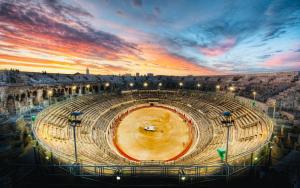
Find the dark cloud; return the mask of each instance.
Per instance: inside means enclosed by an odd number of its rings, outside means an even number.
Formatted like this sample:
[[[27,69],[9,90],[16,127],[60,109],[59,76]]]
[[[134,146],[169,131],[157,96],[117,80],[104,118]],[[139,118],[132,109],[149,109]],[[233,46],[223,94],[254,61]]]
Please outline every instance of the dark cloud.
[[[266,55],[259,56],[256,58],[264,60],[272,56],[270,55],[272,54],[264,54]]]
[[[242,43],[251,45],[251,48],[254,47],[252,41],[254,39],[255,47],[263,46],[268,43],[269,40],[273,40],[277,38],[280,38],[287,33],[287,29],[300,23],[299,20],[300,1],[297,2],[294,7],[291,7],[286,5],[275,11],[272,15],[268,16],[265,15],[267,8],[268,10],[269,4],[258,10],[251,10],[251,15],[245,17],[242,13],[237,14],[233,14],[234,11],[226,12],[221,16],[208,21],[202,21],[197,24],[192,25],[179,34],[161,36],[160,43],[173,51],[184,50],[188,48],[200,48],[200,52],[205,54],[203,48],[211,54],[211,56],[221,54]],[[233,67],[227,66],[226,63],[218,65],[214,63],[213,67],[221,67],[239,72],[244,71],[255,72],[263,69],[262,67],[248,68],[254,65],[247,65],[247,62],[241,62],[242,67],[235,66]],[[191,62],[202,64],[206,61],[199,60],[189,52],[187,59]],[[255,58],[263,60],[270,58],[273,55],[268,53]],[[222,43],[227,39],[231,39],[235,42]]]
[[[183,47],[194,47],[198,45],[198,42],[194,40],[191,40],[187,38],[176,36],[172,38],[171,37],[167,38],[161,38],[160,43],[161,44],[165,46],[171,47],[171,48],[179,50]]]
[[[271,40],[277,38],[286,33],[286,29],[290,27],[292,27],[300,23],[300,18],[299,14],[300,6],[300,1],[299,1],[278,0],[271,3],[269,5],[263,16],[266,18],[261,22],[257,24],[260,24],[258,25],[260,29],[265,29],[266,31],[264,36],[262,40],[265,41]]]
[[[220,21],[214,23],[208,24],[197,24],[188,30],[189,35],[177,35],[169,37],[168,36],[161,39],[161,43],[169,46],[175,49],[180,49],[186,47],[197,48],[220,48],[224,49],[225,48],[228,50],[233,47],[237,45],[241,40],[243,40],[248,33],[247,29],[250,27],[240,22],[238,23],[222,22]],[[231,39],[234,39],[234,43],[229,46],[225,42]],[[195,37],[190,38],[191,34]]]
[[[253,33],[256,28],[253,24],[254,23],[248,22],[236,21],[228,20],[226,21],[219,20],[212,22],[209,24],[199,24],[195,30],[200,33],[201,33],[201,35],[197,35],[196,38],[200,47],[214,47],[220,43],[220,41],[221,41],[227,38],[235,38],[236,42],[236,45],[243,40],[252,35],[253,35]]]
[[[167,35],[161,37],[160,43],[177,50],[187,47],[194,48],[224,49],[222,41],[232,38],[236,41],[229,47],[232,48],[238,45],[242,42],[251,44],[251,41],[256,35],[261,41],[255,41],[255,46],[252,43],[251,47],[255,47],[263,46],[270,40],[278,38],[287,33],[286,29],[292,26],[294,26],[300,23],[300,1],[293,1],[279,0],[278,2],[264,3],[260,3],[258,7],[253,7],[253,4],[245,9],[240,8],[242,5],[236,2],[222,11],[222,14],[207,21],[201,21],[192,25],[179,34]],[[247,5],[247,1],[243,4]],[[226,47],[227,50],[230,49]]]
[[[92,17],[92,15],[88,12],[83,9],[79,8],[80,7],[75,7],[71,5],[67,5],[63,3],[61,2],[63,1],[53,0],[44,0],[45,4],[54,11],[54,12],[58,14],[63,15],[67,14],[73,16],[71,15],[76,15],[87,16]]]
[[[116,13],[121,16],[124,16],[126,14],[122,11],[120,10],[119,9]]]
[[[250,46],[250,47],[255,48],[264,46],[268,43],[264,42],[260,42],[262,43],[258,43]]]
[[[162,12],[161,11],[159,7],[154,7],[154,13],[158,15]]]
[[[270,27],[269,31],[267,31],[263,39],[261,40],[263,41],[267,41],[273,39],[278,38],[283,34],[287,32],[284,29],[283,31],[284,27],[283,28],[282,24],[279,24],[277,25],[276,25],[272,27]]]
[[[142,7],[142,0],[133,0],[131,1],[134,6],[137,7]]]

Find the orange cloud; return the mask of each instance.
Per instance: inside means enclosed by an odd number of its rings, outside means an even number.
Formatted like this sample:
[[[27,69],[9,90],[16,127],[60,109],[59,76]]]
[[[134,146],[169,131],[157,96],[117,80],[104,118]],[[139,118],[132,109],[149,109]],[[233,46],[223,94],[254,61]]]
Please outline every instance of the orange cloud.
[[[141,62],[140,63],[142,70],[144,66],[147,66],[144,71],[140,71],[146,73],[145,71],[152,72],[157,73],[155,74],[172,75],[209,75],[216,74],[217,72],[206,67],[195,64],[184,58],[170,53],[163,48],[154,45],[144,44],[145,45],[140,45],[140,46],[143,51],[144,56],[145,60],[137,60],[137,62]]]

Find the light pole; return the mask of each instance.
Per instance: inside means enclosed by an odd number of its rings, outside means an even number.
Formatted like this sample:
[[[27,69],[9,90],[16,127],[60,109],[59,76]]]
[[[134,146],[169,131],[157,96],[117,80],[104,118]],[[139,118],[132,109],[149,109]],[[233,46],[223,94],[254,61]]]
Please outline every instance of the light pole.
[[[183,84],[183,82],[179,82],[178,85],[179,85],[178,94],[181,88],[182,90]]]
[[[54,91],[50,90],[48,92],[48,96],[49,100],[48,98],[49,102],[49,107],[51,103],[51,98],[53,94],[53,92]]]
[[[144,82],[143,85],[144,88],[147,88],[148,87],[148,83],[146,82]]]
[[[73,85],[75,86],[72,86],[72,95],[76,94],[76,90],[77,86]]]
[[[217,92],[220,91],[220,87],[222,87],[220,85],[216,85],[216,90]]]
[[[273,140],[278,138],[276,137],[278,136],[274,135],[269,143],[269,149],[268,162],[268,166],[269,168],[272,164],[272,154],[273,144],[277,141]]]
[[[200,89],[201,85],[200,83],[197,83],[197,88]]]
[[[235,88],[234,86],[230,86],[229,89],[229,90],[232,94],[235,99],[235,92],[234,94]]]
[[[88,95],[90,91],[90,84],[87,84],[86,87]]]
[[[225,120],[220,122],[224,123],[223,124],[225,128],[226,126],[227,130],[227,139],[226,143],[225,158],[225,164],[227,168],[227,173],[226,180],[229,181],[230,177],[230,169],[228,163],[229,144],[230,128],[230,127],[234,125],[234,120],[232,120],[232,117],[231,112],[227,111],[226,110],[223,114],[223,115],[225,118]]]
[[[181,168],[178,173],[180,180],[183,182],[187,179],[185,175],[185,172],[183,168]]]
[[[80,120],[76,118],[82,114],[82,112],[76,111],[74,111],[74,113],[73,111],[69,117],[68,121],[70,122],[70,125],[73,129],[74,146],[75,164],[76,163],[77,165],[78,161],[77,152],[76,137],[76,127],[79,127],[81,123],[81,120]]]
[[[161,81],[158,85],[158,86],[159,91],[162,86],[162,84]]]
[[[275,119],[276,105],[276,101],[274,101],[273,104],[273,119]]]
[[[110,85],[109,81],[108,83],[107,81],[104,85],[105,89],[106,92],[107,89]]]
[[[235,91],[235,87],[234,86],[230,86],[229,89],[230,92],[234,92]]]
[[[182,82],[179,82],[179,87],[182,88],[183,84]]]
[[[227,164],[228,160],[229,146],[230,127],[234,125],[234,120],[232,120],[232,117],[231,112],[227,111],[223,113],[223,115],[225,118],[225,120],[220,122],[224,123],[223,124],[223,126],[227,128],[227,134],[226,149],[225,163]]]
[[[130,82],[129,85],[131,89],[131,91],[134,85],[134,83]]]
[[[253,99],[255,102],[256,98],[256,93],[257,95],[256,91],[253,91],[252,93],[253,95]]]
[[[272,164],[272,151],[273,145],[272,147],[272,142],[273,141],[269,142],[269,149],[268,162],[268,166],[269,168]]]

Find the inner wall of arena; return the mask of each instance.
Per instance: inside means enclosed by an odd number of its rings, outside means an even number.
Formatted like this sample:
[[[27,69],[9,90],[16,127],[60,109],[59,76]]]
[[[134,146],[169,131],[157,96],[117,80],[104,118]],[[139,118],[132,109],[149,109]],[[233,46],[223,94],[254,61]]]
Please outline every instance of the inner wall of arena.
[[[254,106],[230,94],[218,93],[205,93],[197,91],[141,90],[132,90],[130,91],[124,91],[120,94],[93,94],[76,97],[54,104],[50,106],[38,114],[32,126],[33,132],[39,144],[61,164],[71,164],[75,163],[74,154],[74,148],[73,129],[69,126],[68,117],[72,111],[79,111],[83,113],[81,116],[81,124],[76,129],[76,134],[78,161],[84,171],[91,174],[96,173],[90,166],[96,165],[119,166],[148,166],[148,164],[198,166],[211,166],[212,168],[205,171],[205,173],[210,174],[218,173],[218,166],[222,166],[223,162],[216,151],[221,148],[226,149],[227,133],[227,129],[222,123],[224,119],[223,112],[230,111],[235,124],[230,127],[228,157],[228,164],[235,165],[240,165],[251,164],[263,154],[272,134],[273,126],[272,122],[263,112],[259,106]],[[127,117],[130,113],[138,108],[147,106],[160,106],[172,111],[183,117],[182,121],[187,123],[189,127],[189,142],[182,144],[185,146],[178,150],[178,154],[168,159],[160,160],[151,160],[151,155],[146,160],[133,158],[129,153],[138,154],[138,150],[133,151],[123,150],[116,141],[117,131],[123,119]],[[169,152],[168,146],[159,148],[158,143],[159,152],[167,156]],[[115,172],[108,169],[102,173],[109,176]],[[128,129],[129,133],[123,132],[129,136],[136,129]],[[177,138],[173,138],[175,143],[177,139],[181,139],[180,136]],[[122,135],[122,131],[117,133]],[[142,129],[145,126],[141,124]],[[156,147],[151,145],[152,149]]]

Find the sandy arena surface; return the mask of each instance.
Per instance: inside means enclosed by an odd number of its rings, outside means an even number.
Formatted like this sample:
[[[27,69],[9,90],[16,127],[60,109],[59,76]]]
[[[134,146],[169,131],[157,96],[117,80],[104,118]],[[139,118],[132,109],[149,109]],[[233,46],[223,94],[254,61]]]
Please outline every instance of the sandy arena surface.
[[[120,153],[129,158],[137,160],[161,160],[163,161],[172,160],[185,154],[188,150],[191,144],[193,138],[192,137],[191,129],[186,121],[177,113],[164,108],[153,106],[155,107],[146,107],[130,112],[120,123],[116,129],[114,142]],[[145,130],[145,127],[150,127],[156,129],[153,131]]]

